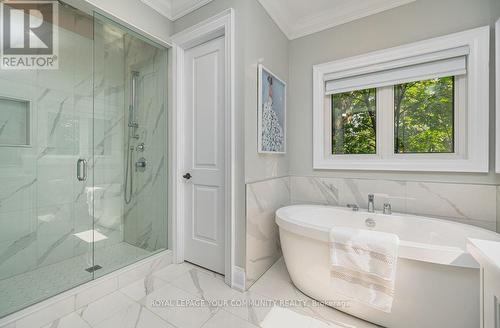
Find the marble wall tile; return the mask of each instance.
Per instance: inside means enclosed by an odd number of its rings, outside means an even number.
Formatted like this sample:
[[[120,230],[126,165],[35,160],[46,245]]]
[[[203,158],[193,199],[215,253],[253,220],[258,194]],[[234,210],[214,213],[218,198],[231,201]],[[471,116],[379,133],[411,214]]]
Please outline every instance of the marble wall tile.
[[[4,279],[12,276],[32,269],[36,267],[38,254],[37,249],[37,231],[38,227],[36,205],[32,203],[36,198],[34,184],[20,185],[15,189],[5,190],[3,201],[0,206],[0,279]]]
[[[290,190],[290,183],[288,177],[284,177],[255,183],[247,184],[246,191],[247,214],[246,267],[246,278],[247,288],[253,284],[262,274],[278,260],[281,255],[278,227],[275,222],[275,211],[280,208],[289,204]]]
[[[290,195],[291,203],[297,204],[304,203],[311,204],[334,205],[338,205],[340,201],[340,189],[342,186],[342,180],[334,178],[308,177],[290,176],[290,186],[291,191]]]
[[[36,187],[37,187],[37,202],[36,206],[40,208],[61,206],[65,204],[69,204],[73,202],[74,198],[73,191],[74,182],[76,173],[75,172],[76,159],[73,156],[69,157],[56,159],[55,156],[48,155],[38,160],[38,171]]]
[[[162,56],[158,50],[145,44],[140,40],[125,36],[125,47],[126,67],[139,72],[136,119],[140,123],[137,132],[140,138],[139,142],[145,143],[145,151],[134,155],[146,158],[148,163],[145,172],[134,172],[134,195],[132,203],[125,207],[124,216],[124,240],[131,244],[150,251],[154,251],[158,249],[167,247],[167,229],[166,222],[160,218],[168,216],[165,202],[166,196],[166,182],[168,160],[165,154],[166,127],[164,99],[164,82],[162,66],[154,61],[157,56]],[[130,91],[130,81],[128,77],[125,82],[125,93],[128,100]],[[140,222],[137,217],[141,218]]]
[[[36,229],[26,234],[15,240],[0,241],[0,279],[4,279],[20,273],[32,270],[37,267],[37,261],[38,257],[36,237]]]
[[[27,235],[35,230],[36,230],[36,213],[35,209],[24,209],[24,210],[9,212],[0,212],[0,227],[2,227],[0,230],[0,239],[2,242],[19,240],[22,237]],[[3,252],[0,248],[0,254]]]
[[[37,190],[37,178],[34,176],[26,176],[21,175],[17,176],[6,176],[0,177],[0,185],[2,186],[0,189],[0,213],[7,213],[25,210],[27,209],[36,208],[37,204],[36,200]],[[10,173],[14,174],[17,172],[12,172]]]
[[[407,182],[407,187],[408,205],[407,212],[409,213],[434,217],[444,218],[481,227],[492,230],[496,230],[496,195],[497,187],[488,185],[457,184],[445,183],[411,182]]]
[[[286,191],[289,190],[289,204],[316,204],[338,206],[345,206],[352,203],[366,210],[369,193],[375,194],[375,210],[382,211],[384,202],[389,202],[394,212],[413,214],[450,220],[473,225],[495,231],[500,225],[500,186],[465,184],[416,182],[408,181],[357,179],[292,176],[287,178],[274,179],[267,181],[247,184],[246,204],[247,208],[247,258],[246,262],[247,288],[252,285],[269,266],[275,262],[280,253],[278,228],[274,222],[274,212],[280,207],[286,205]]]
[[[75,231],[74,224],[74,205],[70,203],[68,204],[56,205],[51,207],[39,209],[40,216],[38,218],[38,225],[36,238],[37,240],[37,267],[41,267],[73,257],[74,253],[74,244],[76,240],[74,236]]]
[[[393,211],[402,213],[406,213],[406,183],[403,181],[381,180],[355,179],[341,179],[340,195],[339,205],[344,206],[348,204],[356,204],[361,208],[366,209],[368,206],[368,194],[374,194],[374,202],[376,210],[382,210],[384,203],[390,203]]]
[[[356,179],[291,176],[290,181],[290,196],[292,204],[318,204],[338,206],[345,206],[349,204],[357,204],[360,208],[367,209],[368,194],[375,194],[375,210],[382,211],[384,202],[389,202],[394,212],[414,214],[447,219],[477,226],[496,231],[497,225],[497,186],[466,184],[414,182],[410,181]]]

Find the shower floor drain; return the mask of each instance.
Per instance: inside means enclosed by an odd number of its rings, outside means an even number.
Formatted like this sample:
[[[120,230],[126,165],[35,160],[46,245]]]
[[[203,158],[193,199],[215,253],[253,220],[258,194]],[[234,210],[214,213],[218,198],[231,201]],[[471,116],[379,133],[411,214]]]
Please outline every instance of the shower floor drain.
[[[96,266],[90,267],[84,270],[90,273],[92,273],[100,269],[101,269],[103,268],[99,265],[94,265]]]

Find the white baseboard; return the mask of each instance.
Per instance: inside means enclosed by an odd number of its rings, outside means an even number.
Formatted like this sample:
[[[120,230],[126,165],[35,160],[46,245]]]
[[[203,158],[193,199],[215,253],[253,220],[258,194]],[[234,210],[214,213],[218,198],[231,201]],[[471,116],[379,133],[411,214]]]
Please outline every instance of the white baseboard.
[[[246,274],[244,269],[240,267],[236,266],[233,266],[232,273],[232,288],[243,292],[245,291]]]

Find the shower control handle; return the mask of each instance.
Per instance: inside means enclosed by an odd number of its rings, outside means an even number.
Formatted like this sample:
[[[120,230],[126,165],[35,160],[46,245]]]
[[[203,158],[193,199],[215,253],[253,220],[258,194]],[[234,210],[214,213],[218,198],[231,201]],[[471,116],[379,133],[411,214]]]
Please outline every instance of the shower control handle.
[[[80,181],[86,181],[87,179],[87,161],[84,159],[78,159],[77,164],[77,179]]]
[[[189,173],[185,173],[187,174],[183,175],[183,178],[187,180],[190,180],[192,177],[193,176]]]
[[[146,170],[147,162],[145,158],[143,157],[139,159],[135,164],[136,171],[140,172],[144,172]]]

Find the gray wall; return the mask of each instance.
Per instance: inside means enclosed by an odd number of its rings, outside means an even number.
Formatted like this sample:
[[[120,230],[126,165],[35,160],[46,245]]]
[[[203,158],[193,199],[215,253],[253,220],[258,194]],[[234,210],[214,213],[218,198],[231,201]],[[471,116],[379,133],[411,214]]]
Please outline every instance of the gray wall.
[[[236,266],[245,267],[246,220],[245,215],[245,183],[281,176],[287,175],[289,170],[288,166],[289,160],[286,155],[257,155],[257,66],[260,61],[286,82],[288,78],[289,64],[288,66],[289,41],[259,3],[254,0],[216,0],[175,21],[173,25],[174,33],[181,31],[229,8],[233,8],[235,12],[236,38],[236,140],[237,147],[236,177]]]
[[[234,8],[236,17],[236,132],[237,154],[236,209],[237,215],[236,238],[236,265],[245,267],[246,220],[245,215],[245,184],[285,175],[383,179],[411,181],[441,181],[494,184],[500,183],[500,179],[492,172],[485,174],[460,174],[358,171],[320,171],[312,169],[312,65],[438,36],[486,25],[491,25],[500,14],[500,0],[422,0],[292,41],[288,41],[257,0],[215,0],[192,13],[181,18],[173,23],[173,33],[179,32],[229,8]],[[288,83],[288,107],[287,128],[288,156],[258,155],[257,150],[257,64],[261,62]],[[494,115],[493,74],[491,80],[491,165],[493,169],[494,149],[493,129]],[[492,72],[495,66],[491,63]]]
[[[461,182],[494,184],[500,182],[499,178],[494,173],[494,75],[491,76],[490,105],[491,109],[490,124],[490,162],[491,172],[487,174],[465,174],[390,172],[358,171],[339,171],[313,170],[312,137],[312,65],[337,59],[404,44],[486,25],[492,25],[500,15],[500,0],[419,0],[413,3],[342,25],[311,35],[291,41],[290,46],[290,72],[288,118],[289,135],[290,171],[291,175],[388,179]],[[494,65],[492,61],[491,69],[494,73]]]

